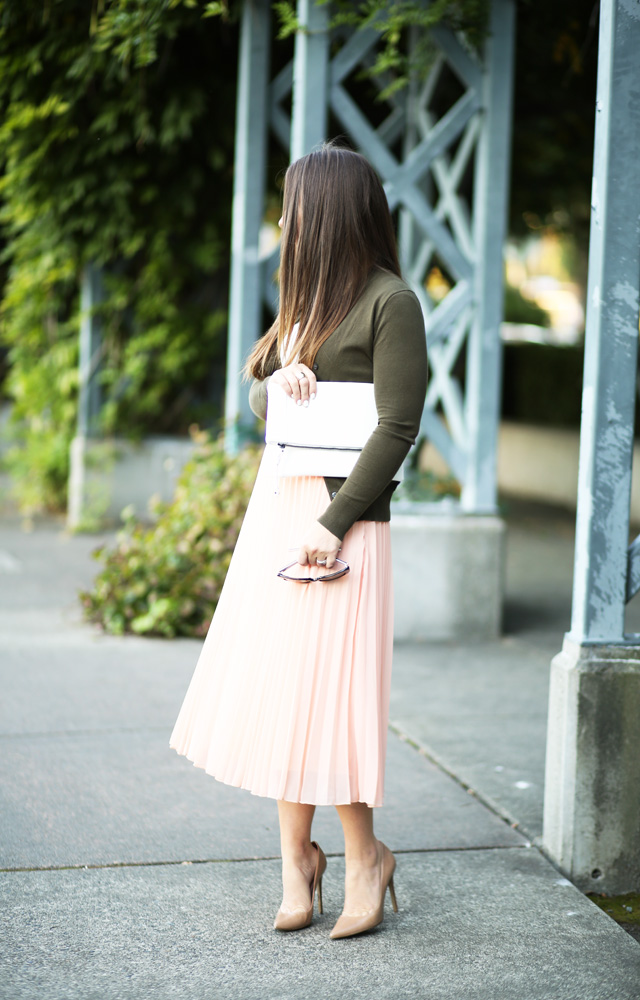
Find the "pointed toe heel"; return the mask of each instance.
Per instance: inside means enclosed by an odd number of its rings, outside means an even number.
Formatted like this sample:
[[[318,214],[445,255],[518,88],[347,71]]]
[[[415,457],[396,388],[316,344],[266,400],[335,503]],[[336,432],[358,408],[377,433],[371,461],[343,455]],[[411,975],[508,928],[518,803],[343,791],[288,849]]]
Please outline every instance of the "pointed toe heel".
[[[311,841],[312,845],[316,848],[317,853],[316,866],[313,878],[309,884],[311,899],[310,907],[305,910],[301,908],[289,913],[283,911],[279,909],[274,922],[274,929],[282,931],[289,931],[303,929],[312,924],[315,894],[317,889],[318,899],[318,913],[323,914],[322,893],[322,878],[327,864],[326,857],[316,841]]]
[[[354,915],[344,913],[339,917],[330,934],[330,939],[338,939],[354,936],[372,929],[382,923],[384,918],[384,904],[387,888],[389,889],[393,911],[397,913],[398,909],[393,878],[396,866],[395,858],[386,845],[382,844],[383,850],[381,865],[381,892],[379,905],[367,913]]]

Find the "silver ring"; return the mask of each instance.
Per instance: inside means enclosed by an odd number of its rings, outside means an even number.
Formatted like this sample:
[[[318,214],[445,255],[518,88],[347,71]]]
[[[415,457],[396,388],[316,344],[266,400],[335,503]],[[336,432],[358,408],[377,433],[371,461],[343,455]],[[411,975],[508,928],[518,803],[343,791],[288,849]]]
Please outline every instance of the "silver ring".
[[[326,566],[326,558],[322,560],[318,560],[317,558],[317,565]]]
[[[307,377],[305,372],[296,372],[294,373],[298,379],[299,380],[301,380]]]

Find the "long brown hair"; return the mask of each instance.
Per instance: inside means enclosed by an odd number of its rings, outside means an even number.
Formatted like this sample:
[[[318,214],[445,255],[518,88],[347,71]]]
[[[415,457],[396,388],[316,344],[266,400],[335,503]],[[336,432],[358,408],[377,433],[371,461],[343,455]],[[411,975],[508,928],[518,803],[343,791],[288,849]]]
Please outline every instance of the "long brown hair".
[[[285,174],[283,205],[283,227],[280,256],[280,298],[279,311],[271,327],[257,342],[247,360],[244,371],[246,377],[263,378],[280,366],[279,354],[295,323],[299,322],[299,334],[285,362],[290,364],[296,354],[302,363],[312,365],[319,348],[342,321],[359,297],[373,267],[400,275],[394,231],[386,197],[378,176],[363,155],[328,144],[292,163]]]

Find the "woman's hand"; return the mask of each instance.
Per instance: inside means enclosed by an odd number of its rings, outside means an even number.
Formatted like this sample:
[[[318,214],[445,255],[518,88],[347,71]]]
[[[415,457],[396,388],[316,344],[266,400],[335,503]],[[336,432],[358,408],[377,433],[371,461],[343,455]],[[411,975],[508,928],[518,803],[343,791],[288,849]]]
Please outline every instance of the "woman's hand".
[[[314,398],[316,393],[316,378],[314,373],[308,366],[298,363],[294,363],[274,372],[271,377],[271,382],[280,385],[286,393],[296,401],[297,405],[308,406],[310,400]]]
[[[298,555],[298,563],[302,565],[325,565],[328,570],[334,566],[336,558],[341,546],[341,540],[334,535],[319,522],[315,522],[311,528],[306,534]]]

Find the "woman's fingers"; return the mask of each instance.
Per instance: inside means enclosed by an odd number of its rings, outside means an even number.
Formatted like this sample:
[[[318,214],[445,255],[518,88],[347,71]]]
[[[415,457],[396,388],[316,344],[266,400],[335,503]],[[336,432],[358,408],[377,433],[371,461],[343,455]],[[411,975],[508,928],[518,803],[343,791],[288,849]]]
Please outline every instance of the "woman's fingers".
[[[304,541],[300,546],[298,553],[298,564],[303,565],[320,565],[330,569],[334,566],[337,555],[340,550],[342,543],[341,539],[331,533],[316,520],[305,535]]]
[[[311,393],[311,378],[313,378],[315,393],[315,377],[305,365],[296,364],[282,370],[287,372],[288,381],[292,388],[292,398],[294,398],[297,404],[304,405],[309,405]]]
[[[289,393],[296,402],[297,403],[302,401],[301,396],[301,390],[300,383],[293,373],[287,373],[287,380],[289,387]]]
[[[301,565],[316,565],[330,569],[336,564],[337,552],[310,552],[304,546],[299,550],[298,557],[298,563]]]
[[[313,371],[304,365],[296,363],[285,367],[274,373],[272,377],[297,404],[307,406],[316,393],[316,379]]]
[[[304,365],[297,366],[300,372],[304,373],[304,378],[298,380],[301,391],[302,398],[309,400],[316,394],[316,377],[313,371],[308,367]]]
[[[289,373],[287,369],[281,369],[273,374],[272,380],[282,387],[286,394],[295,399],[299,397],[299,390],[296,379]]]
[[[304,546],[302,546],[298,553],[298,560],[297,560],[300,565],[311,565],[312,563],[311,559]]]

